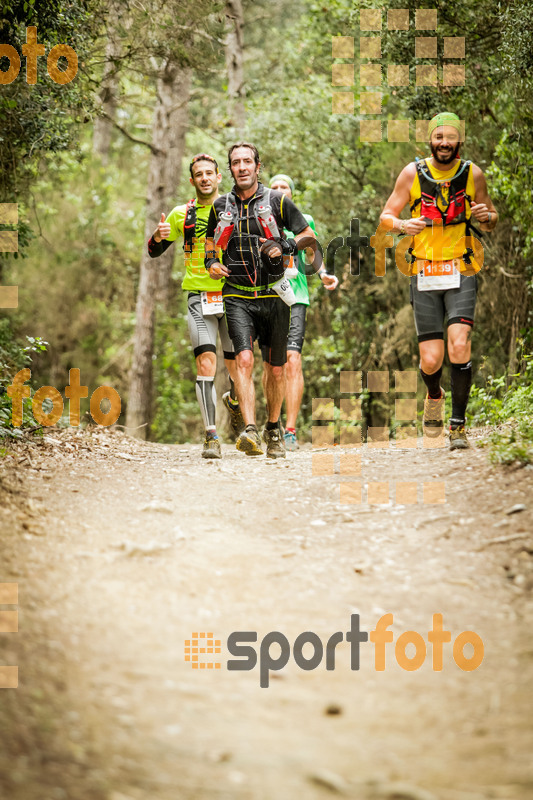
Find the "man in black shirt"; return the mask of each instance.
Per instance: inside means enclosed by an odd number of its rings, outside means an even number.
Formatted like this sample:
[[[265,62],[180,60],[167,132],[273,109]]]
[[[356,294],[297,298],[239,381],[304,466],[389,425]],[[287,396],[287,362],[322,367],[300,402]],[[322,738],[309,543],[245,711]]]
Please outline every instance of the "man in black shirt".
[[[264,433],[269,458],[285,457],[285,449],[279,426],[279,417],[284,395],[284,366],[286,362],[287,339],[290,322],[290,305],[282,297],[285,286],[283,279],[285,270],[300,247],[311,248],[315,255],[317,249],[315,235],[294,203],[280,192],[267,189],[258,180],[260,164],[257,148],[251,144],[242,142],[232,146],[228,153],[229,168],[235,182],[231,192],[216,199],[210,213],[206,234],[206,252],[205,265],[213,279],[226,277],[223,292],[228,329],[236,355],[235,387],[246,427],[237,440],[236,447],[248,455],[262,455],[261,441],[255,422],[255,393],[253,379],[253,342],[257,338],[265,353],[266,384],[265,388],[268,417]],[[296,238],[288,241],[283,234],[284,227],[293,232]]]

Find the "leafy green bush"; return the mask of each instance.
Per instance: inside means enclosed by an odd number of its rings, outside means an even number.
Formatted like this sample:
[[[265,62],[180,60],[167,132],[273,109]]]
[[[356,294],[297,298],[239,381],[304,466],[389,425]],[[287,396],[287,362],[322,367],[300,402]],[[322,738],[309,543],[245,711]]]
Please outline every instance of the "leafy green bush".
[[[485,387],[472,387],[471,419],[475,423],[492,425],[497,427],[482,444],[489,446],[490,458],[493,463],[506,464],[516,463],[524,465],[533,462],[533,354],[522,354],[523,367],[520,373],[511,376],[512,382],[506,388],[506,377],[502,376],[495,379],[489,376]]]
[[[196,377],[194,357],[187,333],[186,314],[181,304],[181,312],[175,315],[161,316],[157,324],[154,360],[154,383],[156,396],[155,409],[155,416],[151,429],[153,439],[158,442],[173,443],[181,441],[190,441],[200,436],[203,430],[195,390]]]
[[[17,372],[31,365],[32,354],[45,351],[48,343],[37,337],[26,337],[27,344],[17,341],[13,334],[12,327],[8,318],[0,319],[0,437],[8,437],[16,438],[21,436],[23,428],[36,426],[29,401],[23,402],[23,418],[21,427],[14,427],[12,423],[12,400],[7,394],[7,389]]]

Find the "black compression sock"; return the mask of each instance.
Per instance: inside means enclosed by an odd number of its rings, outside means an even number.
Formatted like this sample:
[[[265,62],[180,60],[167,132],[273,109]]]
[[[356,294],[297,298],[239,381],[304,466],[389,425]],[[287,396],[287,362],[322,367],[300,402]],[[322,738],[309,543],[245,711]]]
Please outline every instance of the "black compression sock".
[[[230,383],[230,396],[231,400],[235,403],[237,403],[237,397],[234,383],[232,379],[231,378],[229,379]]]
[[[462,364],[457,364],[451,363],[451,382],[452,410],[451,423],[464,424],[466,411],[472,380],[472,361]]]
[[[441,396],[440,381],[442,374],[442,365],[435,373],[428,375],[420,368],[420,373],[428,391],[429,398],[434,399],[439,399]]]
[[[279,426],[279,420],[275,422],[273,422],[267,421],[266,426],[266,430],[273,430],[278,428]]]

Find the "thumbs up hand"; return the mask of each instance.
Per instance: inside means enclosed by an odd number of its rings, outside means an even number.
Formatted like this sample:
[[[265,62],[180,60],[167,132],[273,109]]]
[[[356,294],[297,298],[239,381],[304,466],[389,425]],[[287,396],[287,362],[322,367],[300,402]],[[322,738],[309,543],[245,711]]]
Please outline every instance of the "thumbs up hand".
[[[171,227],[169,223],[165,221],[165,214],[161,212],[161,219],[158,225],[156,233],[153,235],[157,242],[163,239],[167,239],[171,231]]]

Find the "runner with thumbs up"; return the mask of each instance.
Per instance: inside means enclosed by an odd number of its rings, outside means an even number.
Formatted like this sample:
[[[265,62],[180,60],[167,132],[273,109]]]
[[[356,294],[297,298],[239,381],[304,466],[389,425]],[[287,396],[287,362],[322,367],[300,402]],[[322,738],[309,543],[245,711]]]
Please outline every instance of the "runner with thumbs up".
[[[171,225],[165,221],[165,215],[163,212],[161,215],[161,219],[156,230],[153,235],[156,242],[161,242],[161,240],[166,239],[170,236],[171,230]]]
[[[208,154],[200,154],[193,157],[190,164],[190,182],[196,192],[196,197],[184,205],[175,207],[167,218],[161,212],[161,218],[148,243],[148,254],[154,258],[160,256],[178,237],[183,237],[186,273],[181,287],[188,292],[188,326],[197,366],[196,392],[206,430],[202,458],[221,458],[221,448],[216,429],[216,394],[214,384],[216,368],[216,341],[219,334],[223,348],[225,364],[230,376],[230,391],[223,396],[223,402],[229,413],[232,428],[236,435],[245,427],[236,397],[233,380],[235,372],[235,356],[233,346],[228,334],[222,299],[223,280],[211,278],[204,265],[204,247],[207,222],[213,202],[218,196],[218,189],[221,177],[216,160]]]

